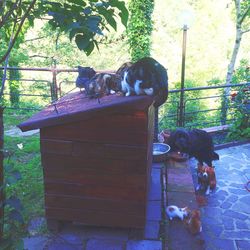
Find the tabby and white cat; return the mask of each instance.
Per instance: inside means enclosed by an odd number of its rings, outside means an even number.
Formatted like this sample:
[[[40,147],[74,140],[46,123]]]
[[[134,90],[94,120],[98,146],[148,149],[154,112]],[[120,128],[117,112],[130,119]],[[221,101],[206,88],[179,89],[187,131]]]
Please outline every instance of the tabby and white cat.
[[[162,104],[166,101],[168,94],[168,77],[166,69],[158,62],[154,59],[150,57],[146,57],[139,60],[135,63],[128,67],[122,73],[122,81],[121,83],[122,91],[126,96],[135,95],[145,95],[154,96],[155,104],[156,108]]]

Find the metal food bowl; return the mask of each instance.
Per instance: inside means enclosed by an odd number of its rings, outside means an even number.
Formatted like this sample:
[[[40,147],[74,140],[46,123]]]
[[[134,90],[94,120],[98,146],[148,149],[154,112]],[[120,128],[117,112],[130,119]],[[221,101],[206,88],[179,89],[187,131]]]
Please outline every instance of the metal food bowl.
[[[166,160],[168,156],[168,152],[170,151],[170,146],[168,144],[162,143],[153,143],[153,162],[161,162]]]

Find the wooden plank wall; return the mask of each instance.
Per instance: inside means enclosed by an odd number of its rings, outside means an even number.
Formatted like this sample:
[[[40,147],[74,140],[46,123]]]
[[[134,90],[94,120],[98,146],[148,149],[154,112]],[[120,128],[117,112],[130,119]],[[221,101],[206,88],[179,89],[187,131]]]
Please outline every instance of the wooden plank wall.
[[[153,122],[154,119],[152,107],[148,110],[144,111],[135,111],[129,114],[117,114],[95,118],[90,120],[41,129],[41,145],[42,163],[44,172],[46,217],[49,219],[74,221],[92,225],[128,227],[143,228],[145,224],[147,196],[152,156]]]

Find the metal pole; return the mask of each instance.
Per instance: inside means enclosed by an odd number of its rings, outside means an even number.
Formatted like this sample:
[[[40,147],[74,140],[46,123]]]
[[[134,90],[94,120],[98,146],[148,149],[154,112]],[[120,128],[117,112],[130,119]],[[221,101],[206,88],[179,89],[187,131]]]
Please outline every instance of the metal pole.
[[[183,28],[183,36],[182,53],[182,58],[181,75],[181,84],[180,101],[180,107],[179,126],[182,127],[184,126],[184,95],[185,71],[185,67],[186,51],[186,47],[187,33],[187,29],[188,29],[187,25],[184,25]]]
[[[58,95],[57,80],[57,71],[56,66],[53,66],[52,69],[52,77],[51,90],[51,94],[52,102],[58,100]]]
[[[0,242],[2,238],[4,230],[3,231],[4,223],[4,187],[3,189],[4,181],[4,162],[3,164],[4,158],[3,150],[4,146],[4,130],[3,117],[3,113],[4,109],[1,105],[0,108]]]

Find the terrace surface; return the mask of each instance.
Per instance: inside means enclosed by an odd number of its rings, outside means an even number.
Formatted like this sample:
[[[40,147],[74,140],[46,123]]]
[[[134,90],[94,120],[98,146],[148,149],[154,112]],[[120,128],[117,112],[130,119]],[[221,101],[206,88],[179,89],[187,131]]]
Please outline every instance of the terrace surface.
[[[247,189],[246,185],[250,178],[250,143],[241,145],[217,150],[220,156],[220,161],[214,162],[217,181],[217,186],[216,191],[203,199],[203,203],[197,202],[194,188],[196,184],[197,178],[195,174],[196,161],[192,159],[187,162],[177,163],[179,162],[169,161],[162,163],[153,164],[151,176],[151,188],[149,194],[147,220],[145,232],[127,229],[91,227],[76,225],[67,225],[59,232],[55,234],[41,234],[39,228],[44,222],[44,218],[39,218],[31,221],[29,227],[30,237],[24,238],[24,248],[30,250],[38,250],[42,249],[55,250],[71,250],[75,249],[88,250],[160,250],[170,249],[177,250],[215,249],[236,250],[240,249],[245,250],[250,249],[250,193]],[[192,209],[199,208],[202,215],[202,225],[203,229],[202,233],[193,236],[188,232],[181,221],[176,219],[170,222],[166,216],[165,212],[166,205],[174,204],[180,206],[188,206]]]

